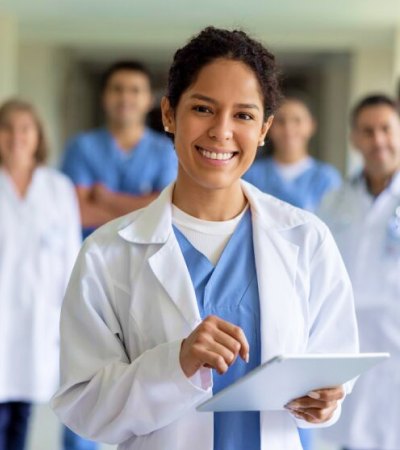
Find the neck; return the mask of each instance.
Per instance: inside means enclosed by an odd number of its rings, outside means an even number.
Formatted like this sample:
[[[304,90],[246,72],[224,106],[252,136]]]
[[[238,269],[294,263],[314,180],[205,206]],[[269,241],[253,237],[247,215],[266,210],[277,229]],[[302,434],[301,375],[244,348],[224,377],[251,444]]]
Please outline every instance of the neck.
[[[278,163],[284,165],[290,165],[295,164],[309,157],[307,149],[302,149],[294,152],[288,152],[284,151],[280,152],[279,150],[275,151],[273,155],[273,159]]]
[[[132,149],[140,140],[145,130],[145,124],[139,123],[141,124],[128,125],[113,123],[111,123],[107,126],[110,132],[117,142],[120,147],[124,150],[128,151]]]
[[[34,163],[30,163],[22,166],[21,165],[17,166],[5,165],[4,168],[7,172],[12,180],[17,191],[21,197],[25,197],[30,185],[35,167]]]
[[[247,204],[247,200],[243,192],[239,181],[233,185],[226,188],[216,189],[205,188],[195,183],[187,183],[178,175],[173,194],[173,204],[186,213],[201,220],[212,221],[225,221],[230,220],[238,216],[243,210]]]
[[[366,174],[367,187],[371,195],[375,197],[379,196],[387,187],[390,183],[396,171],[393,172],[393,173],[381,175]]]

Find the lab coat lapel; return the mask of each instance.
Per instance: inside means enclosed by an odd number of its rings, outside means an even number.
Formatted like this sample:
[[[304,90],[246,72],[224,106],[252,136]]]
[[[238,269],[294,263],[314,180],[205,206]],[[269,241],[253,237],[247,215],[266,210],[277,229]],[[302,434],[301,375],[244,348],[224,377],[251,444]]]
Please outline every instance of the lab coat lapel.
[[[183,255],[173,231],[169,236],[167,241],[156,254],[149,258],[149,263],[151,268],[158,281],[163,287],[193,330],[201,321],[201,319],[193,286]]]
[[[290,351],[293,340],[293,335],[296,331],[296,318],[292,315],[294,296],[295,292],[294,287],[296,276],[299,247],[286,239],[281,235],[286,231],[304,222],[299,209],[290,214],[282,214],[282,206],[278,199],[267,196],[249,184],[242,181],[242,187],[249,202],[252,210],[253,226],[253,236],[257,275],[259,289],[261,320],[261,361],[265,362],[275,356]]]
[[[142,211],[143,212],[126,226],[122,227],[119,231],[120,236],[131,243],[150,246],[156,245],[160,248],[149,257],[148,261],[151,269],[156,278],[193,330],[200,323],[201,319],[194,290],[188,269],[172,228],[172,216],[171,209],[173,189],[174,185],[172,184],[162,192],[159,198]]]
[[[254,247],[259,288],[261,319],[261,346],[262,350],[261,361],[265,362],[273,357],[286,352],[290,347],[291,340],[290,336],[293,331],[291,316],[291,304],[294,300],[294,285],[297,265],[298,247],[282,238],[278,232],[265,227],[260,217],[256,216],[253,222]]]

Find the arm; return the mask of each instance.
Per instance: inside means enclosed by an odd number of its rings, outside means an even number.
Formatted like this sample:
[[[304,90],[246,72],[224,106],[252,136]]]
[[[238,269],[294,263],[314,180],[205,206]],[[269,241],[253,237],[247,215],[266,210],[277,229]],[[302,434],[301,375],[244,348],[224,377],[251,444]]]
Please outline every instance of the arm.
[[[130,329],[133,345],[130,356],[126,352],[123,333],[116,312],[127,299],[118,297],[123,295],[114,284],[104,260],[93,238],[89,237],[86,241],[74,269],[64,302],[61,321],[61,388],[52,401],[52,407],[63,422],[74,431],[86,438],[112,444],[121,443],[135,435],[145,435],[157,430],[177,420],[200,401],[209,395],[211,386],[197,386],[188,379],[180,366],[179,359],[182,340],[164,343],[144,352],[141,349],[141,334],[132,315],[132,325]],[[124,307],[128,308],[129,302]]]
[[[118,193],[110,191],[101,184],[95,184],[92,189],[90,195],[92,203],[99,208],[107,210],[116,217],[124,215],[147,206],[159,196],[159,192],[143,195],[134,195],[123,193]]]
[[[82,224],[84,228],[96,227],[96,228],[118,217],[123,214],[118,214],[110,207],[99,202],[93,201],[92,196],[92,187],[85,187],[77,186],[76,190],[79,206]]]
[[[325,237],[317,249],[310,263],[310,275],[311,285],[309,301],[310,331],[307,353],[358,353],[359,349],[357,325],[354,306],[352,287],[343,262],[336,245],[330,232],[326,228]],[[295,415],[297,424],[301,428],[306,428],[320,426],[324,427],[332,425],[339,419],[341,411],[341,403],[350,386],[346,386],[318,391],[320,398],[312,394],[308,397],[295,400],[295,406],[302,405]]]

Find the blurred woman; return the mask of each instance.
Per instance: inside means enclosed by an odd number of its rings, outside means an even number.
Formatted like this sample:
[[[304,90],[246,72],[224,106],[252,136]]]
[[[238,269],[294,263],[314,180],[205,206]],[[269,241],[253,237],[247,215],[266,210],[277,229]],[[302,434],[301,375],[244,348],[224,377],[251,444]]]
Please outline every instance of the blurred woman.
[[[24,449],[32,403],[47,403],[59,384],[59,318],[62,299],[68,278],[80,246],[80,223],[77,202],[71,182],[63,175],[45,166],[48,150],[41,121],[31,105],[19,100],[11,100],[0,106],[0,358],[0,450],[19,450]]]
[[[298,97],[287,97],[275,114],[275,118],[270,131],[270,136],[273,146],[272,157],[257,160],[243,177],[264,192],[270,194],[295,206],[311,211],[315,211],[324,195],[328,192],[339,188],[341,184],[341,177],[339,173],[333,166],[316,160],[309,155],[309,143],[316,130],[316,123],[309,108],[305,102]]]

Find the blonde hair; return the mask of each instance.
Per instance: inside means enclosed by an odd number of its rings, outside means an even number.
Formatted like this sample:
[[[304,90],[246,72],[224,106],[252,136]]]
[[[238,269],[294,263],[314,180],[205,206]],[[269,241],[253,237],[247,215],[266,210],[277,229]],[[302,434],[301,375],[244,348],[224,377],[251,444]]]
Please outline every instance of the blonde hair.
[[[38,143],[35,155],[36,164],[39,165],[46,163],[48,157],[49,151],[47,139],[43,123],[39,115],[33,105],[26,101],[16,98],[7,101],[0,106],[0,128],[4,125],[7,120],[8,116],[14,112],[25,112],[31,115],[36,127],[39,136]],[[0,158],[0,165],[1,163],[1,156]]]

